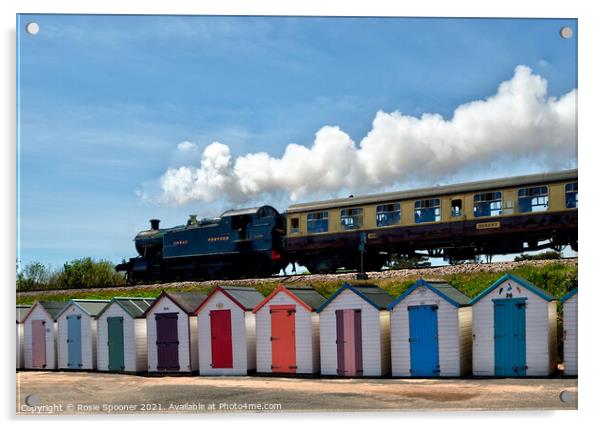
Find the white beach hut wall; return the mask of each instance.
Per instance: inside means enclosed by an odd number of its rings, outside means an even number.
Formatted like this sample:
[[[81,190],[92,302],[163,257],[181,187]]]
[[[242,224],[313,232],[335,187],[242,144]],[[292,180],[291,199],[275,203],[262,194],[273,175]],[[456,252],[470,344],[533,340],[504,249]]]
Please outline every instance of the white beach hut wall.
[[[506,274],[471,301],[473,316],[473,375],[478,376],[518,377],[527,376],[547,376],[557,369],[557,301],[550,295],[531,283],[511,274]]]

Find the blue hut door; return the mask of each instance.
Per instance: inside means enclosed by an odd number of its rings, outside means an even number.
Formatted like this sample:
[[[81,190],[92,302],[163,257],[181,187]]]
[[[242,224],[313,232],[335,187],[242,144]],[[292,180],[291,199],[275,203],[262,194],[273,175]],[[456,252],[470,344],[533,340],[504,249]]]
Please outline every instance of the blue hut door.
[[[508,299],[494,300],[494,330],[495,364],[495,376],[526,376],[526,330],[525,315],[526,299],[522,298],[516,298],[514,299]]]
[[[81,315],[69,315],[67,318],[67,326],[68,360],[67,367],[69,368],[78,369],[82,367],[82,355],[81,332]]]
[[[410,346],[410,372],[412,376],[438,376],[440,371],[439,366],[438,325],[437,306],[425,305],[427,306],[408,306],[409,318],[410,336],[409,340]]]

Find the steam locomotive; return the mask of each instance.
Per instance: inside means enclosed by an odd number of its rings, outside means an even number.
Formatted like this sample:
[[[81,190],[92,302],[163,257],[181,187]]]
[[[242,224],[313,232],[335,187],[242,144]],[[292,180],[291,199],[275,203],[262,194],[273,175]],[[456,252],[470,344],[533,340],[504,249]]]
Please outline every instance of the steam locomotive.
[[[331,273],[340,268],[375,270],[382,268],[392,255],[442,257],[451,262],[473,259],[480,255],[497,255],[549,248],[559,250],[568,245],[577,252],[578,175],[576,170],[538,174],[358,197],[353,197],[292,205],[282,214],[270,206],[225,211],[219,218],[198,219],[193,214],[185,225],[163,229],[159,228],[159,220],[153,219],[149,230],[140,232],[134,239],[138,256],[116,266],[117,271],[125,272],[129,282],[266,277],[279,272],[291,263],[304,265],[313,273]]]

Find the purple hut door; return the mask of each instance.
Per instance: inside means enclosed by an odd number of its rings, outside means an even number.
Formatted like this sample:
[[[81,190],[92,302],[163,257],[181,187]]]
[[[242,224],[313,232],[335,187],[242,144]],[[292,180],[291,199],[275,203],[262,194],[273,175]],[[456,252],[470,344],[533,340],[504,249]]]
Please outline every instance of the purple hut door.
[[[336,320],[336,333],[337,355],[337,374],[342,376],[345,375],[345,352],[344,329],[344,310],[335,310]]]
[[[358,310],[353,310],[354,330],[354,346],[355,368],[355,375],[363,375],[362,341],[362,335],[361,314],[361,310],[357,309]]]
[[[339,375],[348,376],[352,376],[361,375],[363,371],[362,354],[361,321],[361,310],[336,310],[337,340],[337,371]]]
[[[46,368],[46,337],[45,320],[32,320],[31,326],[32,330],[32,368]]]
[[[177,325],[178,313],[162,313],[155,316],[156,320],[157,342],[156,340],[158,359],[157,370],[162,371],[179,371],[179,352],[178,329]]]

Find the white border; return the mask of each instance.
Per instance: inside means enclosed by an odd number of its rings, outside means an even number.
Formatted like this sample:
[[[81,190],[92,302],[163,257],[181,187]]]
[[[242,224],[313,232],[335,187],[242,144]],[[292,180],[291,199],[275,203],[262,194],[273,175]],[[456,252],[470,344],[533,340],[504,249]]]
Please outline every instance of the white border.
[[[6,0],[0,3],[3,35],[1,64],[3,101],[0,108],[2,112],[2,194],[4,202],[1,218],[5,237],[1,261],[4,280],[5,323],[12,322],[14,298],[15,222],[15,21],[15,13],[97,13],[287,15],[387,16],[524,17],[566,17],[579,19],[579,160],[582,208],[580,216],[580,281],[580,293],[586,298],[581,301],[580,317],[581,341],[580,359],[579,412],[449,414],[445,413],[429,414],[422,413],[305,415],[301,418],[292,415],[182,416],[177,419],[223,421],[227,419],[233,424],[249,423],[281,427],[283,421],[305,426],[310,420],[364,427],[376,419],[376,424],[435,424],[449,426],[506,427],[515,421],[524,424],[544,424],[550,428],[566,426],[571,418],[578,417],[581,424],[592,422],[602,408],[598,405],[600,373],[600,329],[598,323],[590,323],[599,311],[600,294],[599,249],[595,242],[600,226],[599,194],[596,173],[600,169],[599,130],[601,109],[597,105],[600,94],[599,81],[602,77],[600,62],[600,47],[601,19],[594,2],[499,0],[494,4],[470,0],[397,2],[384,0],[311,2],[307,0],[243,0],[201,1],[179,0],[113,0],[77,2],[65,0],[46,1],[38,0]],[[4,416],[10,419],[14,409],[14,378],[12,371],[6,369],[2,374],[9,374],[3,388]],[[3,336],[8,343],[2,355],[4,368],[12,368],[14,337]],[[86,419],[86,425],[104,428],[107,418]],[[145,417],[145,424],[163,425],[166,417]],[[44,419],[43,424],[63,425],[66,419]],[[19,424],[32,425],[37,424],[37,419],[21,419]],[[117,419],[132,420],[126,416]]]

